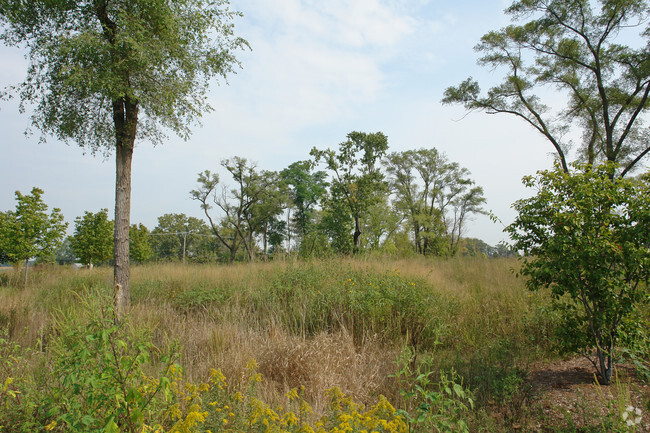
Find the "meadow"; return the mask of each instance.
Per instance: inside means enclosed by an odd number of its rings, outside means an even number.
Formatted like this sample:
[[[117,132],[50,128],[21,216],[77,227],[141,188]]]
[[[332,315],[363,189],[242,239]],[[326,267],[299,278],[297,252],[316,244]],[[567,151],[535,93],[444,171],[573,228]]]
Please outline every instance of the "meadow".
[[[642,422],[650,409],[650,395],[643,373],[647,373],[648,337],[627,351],[637,362],[625,358],[618,382],[605,390],[587,381],[594,394],[607,394],[598,407],[544,409],[544,391],[531,379],[543,366],[564,362],[553,345],[556,320],[546,293],[525,291],[516,259],[459,258],[399,260],[374,258],[315,261],[282,261],[224,266],[159,264],[132,267],[132,306],[126,320],[114,326],[111,305],[112,268],[76,269],[49,266],[32,272],[28,286],[23,288],[20,276],[10,271],[0,272],[0,431],[202,431],[289,431],[293,432],[376,431],[551,431],[645,431]],[[631,429],[619,416],[630,404],[642,411],[641,421]],[[648,311],[640,313],[648,324]]]

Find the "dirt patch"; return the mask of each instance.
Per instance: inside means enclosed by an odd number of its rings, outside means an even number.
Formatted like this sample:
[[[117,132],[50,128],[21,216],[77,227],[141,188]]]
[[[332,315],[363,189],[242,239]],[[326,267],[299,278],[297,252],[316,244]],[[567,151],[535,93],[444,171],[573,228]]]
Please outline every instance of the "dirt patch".
[[[529,431],[546,432],[568,427],[572,429],[558,431],[610,431],[606,429],[592,430],[597,426],[606,426],[619,421],[620,411],[630,406],[642,409],[641,422],[634,431],[641,433],[650,432],[650,414],[648,410],[650,403],[650,387],[637,379],[632,368],[627,365],[617,365],[618,383],[603,387],[596,382],[594,366],[584,356],[560,361],[537,363],[530,366],[528,378],[537,397],[534,405],[538,416],[532,417],[537,425],[528,425]]]

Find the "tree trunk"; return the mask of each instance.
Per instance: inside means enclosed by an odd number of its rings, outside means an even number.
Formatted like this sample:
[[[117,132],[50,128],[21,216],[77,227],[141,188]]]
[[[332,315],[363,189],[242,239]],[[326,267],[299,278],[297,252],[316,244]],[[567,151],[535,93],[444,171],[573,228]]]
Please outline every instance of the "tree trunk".
[[[600,373],[602,381],[601,385],[610,385],[613,371],[612,361],[612,357],[611,352],[613,348],[611,345],[609,352],[602,351],[600,348],[597,348],[597,356],[600,368]]]
[[[131,174],[132,160],[137,124],[138,106],[137,101],[132,101],[128,99],[113,100],[113,113],[116,137],[116,170],[115,201],[114,244],[114,286],[116,317],[118,321],[123,315],[130,304],[130,276],[129,239],[131,184]]]
[[[130,303],[130,278],[129,245],[130,207],[131,183],[131,167],[133,148],[126,148],[118,145],[116,157],[116,191],[114,237],[114,283],[116,290],[116,304],[117,316],[121,317]]]
[[[26,289],[28,282],[28,273],[29,259],[25,259],[25,263],[24,282],[24,286]]]
[[[268,222],[264,224],[263,241],[263,255],[264,261],[268,261],[268,254],[267,250],[268,246]]]
[[[360,236],[362,232],[361,233],[360,224],[360,220],[358,216],[355,216],[355,230],[353,240],[353,246],[354,244],[353,250],[354,254],[358,254],[360,247]]]

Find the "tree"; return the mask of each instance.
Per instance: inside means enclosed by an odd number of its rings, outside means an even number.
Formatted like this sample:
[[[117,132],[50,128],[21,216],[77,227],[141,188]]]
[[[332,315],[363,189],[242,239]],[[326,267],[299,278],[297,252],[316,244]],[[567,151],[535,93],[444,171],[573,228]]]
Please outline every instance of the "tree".
[[[9,261],[15,263],[24,262],[25,266],[24,281],[27,286],[28,270],[28,262],[30,258],[47,258],[53,256],[63,240],[67,226],[59,208],[53,208],[50,214],[47,213],[48,207],[42,200],[43,191],[35,186],[29,195],[24,195],[16,190],[15,194],[17,202],[16,210],[3,213],[0,217],[0,248]]]
[[[153,255],[153,250],[150,239],[150,231],[143,223],[131,225],[129,233],[130,241],[130,257],[132,262],[139,263],[143,263],[151,259]]]
[[[203,260],[201,257],[209,253],[205,244],[210,242],[211,233],[204,221],[194,217],[189,217],[183,213],[177,214],[163,214],[158,219],[158,224],[151,233],[151,242],[155,256],[158,260],[181,260],[184,264],[188,256],[194,260]]]
[[[386,192],[387,187],[378,163],[385,154],[388,148],[388,139],[382,132],[370,133],[365,133],[353,131],[347,135],[347,140],[339,144],[339,152],[330,149],[324,150],[312,149],[310,153],[316,163],[323,161],[333,174],[330,193],[332,197],[343,202],[354,222],[353,243],[353,252],[357,253],[360,248],[362,219],[370,206],[381,200],[382,195]]]
[[[108,219],[108,209],[103,209],[96,213],[86,211],[83,217],[77,217],[75,220],[75,232],[71,239],[71,246],[76,255],[82,263],[87,265],[92,269],[94,263],[99,263],[108,261],[113,254],[113,242],[114,222]]]
[[[555,307],[562,313],[563,323],[559,330],[563,348],[570,351],[581,351],[590,359],[604,384],[610,384],[617,338],[631,322],[629,318],[636,308],[650,301],[645,283],[650,275],[650,174],[638,180],[612,178],[616,167],[610,163],[588,169],[583,165],[571,165],[569,174],[559,164],[554,171],[540,171],[536,177],[530,176],[524,178],[525,185],[539,190],[535,196],[515,202],[514,207],[519,214],[513,223],[506,229],[514,241],[514,247],[524,252],[521,273],[529,277],[525,284],[531,290],[550,288]]]
[[[96,151],[102,149],[107,153],[115,150],[116,166],[115,223],[114,246],[114,282],[120,296],[115,299],[119,318],[130,299],[129,272],[129,238],[131,183],[131,164],[136,138],[162,142],[164,127],[187,139],[189,128],[203,112],[210,109],[205,97],[210,79],[216,76],[226,77],[238,63],[232,53],[248,44],[243,39],[234,37],[232,19],[238,14],[228,10],[226,0],[201,0],[162,2],[155,0],[112,1],[106,0],[50,0],[20,1],[0,0],[0,38],[8,45],[28,47],[31,64],[25,82],[9,89],[9,93],[19,93],[23,110],[26,104],[35,104],[32,124],[43,132],[66,142],[73,142]]]
[[[75,263],[77,258],[71,246],[71,237],[67,236],[64,240],[60,247],[56,250],[55,255],[55,259],[57,264],[62,265],[71,265]]]
[[[389,176],[389,185],[394,196],[393,205],[402,215],[411,229],[415,250],[422,255],[433,254],[456,254],[466,221],[469,215],[483,212],[482,205],[485,201],[482,188],[475,185],[467,169],[460,167],[458,163],[448,161],[447,157],[434,148],[403,151],[389,154],[384,162]]]
[[[199,174],[198,180],[199,188],[190,192],[192,198],[200,202],[214,234],[219,240],[230,252],[230,262],[234,261],[239,246],[243,245],[248,255],[249,260],[253,261],[255,252],[255,236],[261,234],[266,244],[265,234],[271,221],[280,214],[286,201],[284,189],[277,173],[268,171],[258,171],[256,164],[252,163],[241,157],[221,160],[221,164],[231,175],[236,184],[230,190],[224,185],[218,193],[219,176],[207,170]],[[212,202],[224,214],[220,224],[209,212],[212,207]]]
[[[503,83],[490,89],[485,96],[481,96],[480,88],[477,82],[470,78],[460,84],[445,91],[443,104],[459,103],[469,110],[511,114],[523,120],[549,140],[564,171],[569,171],[568,154],[571,147],[569,131],[575,128],[583,131],[577,158],[590,166],[599,161],[617,162],[620,166],[619,175],[626,176],[650,151],[650,134],[644,123],[649,105],[650,83],[650,55],[646,45],[650,40],[648,21],[648,2],[644,0],[517,0],[505,11],[516,20],[529,19],[525,23],[490,32],[483,37],[475,49],[483,54],[478,63],[492,68],[505,68],[507,72]],[[568,103],[561,113],[553,112],[537,94],[545,87],[554,88],[566,95]],[[619,44],[617,40],[629,40],[630,28],[639,28],[642,32],[636,48]]]
[[[327,192],[327,188],[328,184],[325,179],[327,175],[324,171],[318,171],[312,172],[312,163],[309,161],[299,161],[293,163],[280,172],[280,176],[289,189],[289,195],[292,206],[289,207],[289,212],[293,206],[296,210],[292,219],[295,231],[300,241],[304,238],[312,225],[313,219],[314,208]]]

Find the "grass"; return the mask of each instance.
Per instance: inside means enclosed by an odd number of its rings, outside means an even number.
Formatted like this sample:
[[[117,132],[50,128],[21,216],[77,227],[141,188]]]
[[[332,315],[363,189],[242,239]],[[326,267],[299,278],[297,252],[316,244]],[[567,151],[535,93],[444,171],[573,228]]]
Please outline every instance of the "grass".
[[[131,289],[132,293],[131,324],[145,331],[154,347],[163,347],[171,340],[181,343],[180,357],[186,380],[198,383],[207,379],[214,368],[221,369],[233,391],[247,388],[249,381],[249,361],[255,359],[264,378],[255,391],[261,400],[273,404],[286,401],[285,394],[292,388],[303,388],[302,396],[317,413],[325,413],[329,403],[328,390],[335,386],[355,401],[370,407],[380,394],[392,402],[405,401],[400,384],[395,378],[396,362],[406,347],[413,351],[412,370],[424,363],[431,372],[455,370],[474,393],[476,405],[473,422],[490,426],[489,413],[497,403],[507,425],[520,421],[531,394],[524,381],[529,362],[555,356],[548,342],[554,323],[541,309],[549,302],[544,295],[528,293],[515,275],[518,264],[514,259],[459,258],[455,259],[363,260],[341,259],[325,261],[237,264],[229,266],[165,264],[132,267]],[[77,270],[55,267],[32,271],[27,289],[10,273],[0,274],[0,329],[7,329],[9,338],[24,347],[47,352],[49,342],[56,340],[58,333],[56,316],[75,317],[80,314],[80,300],[88,290],[111,295],[112,269]],[[495,423],[494,431],[508,428]]]

